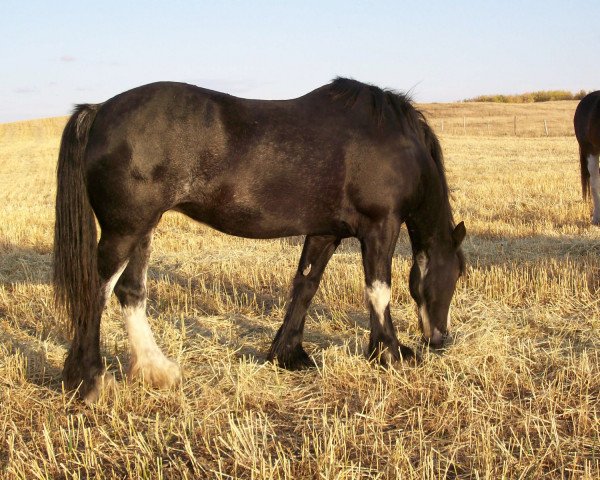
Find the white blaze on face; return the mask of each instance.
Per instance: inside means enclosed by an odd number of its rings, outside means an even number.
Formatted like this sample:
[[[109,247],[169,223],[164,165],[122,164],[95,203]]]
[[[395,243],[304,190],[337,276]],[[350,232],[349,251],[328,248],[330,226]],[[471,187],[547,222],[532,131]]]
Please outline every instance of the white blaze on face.
[[[432,333],[431,323],[428,314],[427,310],[423,304],[419,308],[419,312],[423,331],[423,335],[428,339],[432,338],[433,331]]]
[[[589,155],[587,161],[588,170],[590,177],[590,188],[594,206],[593,217],[592,222],[596,224],[600,224],[600,188],[599,155]]]
[[[444,336],[438,328],[433,326],[428,313],[427,307],[424,300],[424,284],[425,278],[428,272],[428,264],[429,260],[423,251],[416,256],[417,263],[421,274],[419,285],[419,292],[423,303],[419,307],[419,313],[424,337],[432,344],[442,344]],[[450,326],[450,311],[449,309],[447,319],[447,330]]]
[[[444,337],[437,327],[432,327],[426,308],[422,305],[419,309],[420,316],[422,324],[423,332],[424,337],[432,344],[438,344],[442,343]],[[450,317],[448,313],[448,325]]]
[[[422,289],[422,285],[426,275],[427,275],[428,269],[428,264],[429,260],[424,252],[420,252],[416,257],[417,264],[419,268],[421,274],[421,278],[420,289]]]
[[[391,294],[390,288],[387,283],[377,280],[371,285],[366,288],[366,296],[368,301],[373,308],[381,324],[384,325],[385,321],[385,311],[390,302]]]
[[[428,312],[424,300],[424,281],[428,271],[428,264],[429,260],[424,252],[420,252],[416,257],[417,264],[420,272],[419,292],[423,303],[419,307],[419,313],[423,330],[423,334],[427,339],[431,339],[434,334]]]

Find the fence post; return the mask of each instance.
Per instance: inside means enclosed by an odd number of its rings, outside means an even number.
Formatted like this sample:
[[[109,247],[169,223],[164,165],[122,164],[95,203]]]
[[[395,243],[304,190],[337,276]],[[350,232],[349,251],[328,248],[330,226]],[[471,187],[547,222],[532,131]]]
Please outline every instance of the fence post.
[[[515,137],[517,135],[517,131],[516,122],[517,118],[515,114],[513,124],[514,129],[514,133]]]
[[[549,133],[548,135],[548,131],[546,119],[544,119],[544,127],[546,136],[548,137]]]

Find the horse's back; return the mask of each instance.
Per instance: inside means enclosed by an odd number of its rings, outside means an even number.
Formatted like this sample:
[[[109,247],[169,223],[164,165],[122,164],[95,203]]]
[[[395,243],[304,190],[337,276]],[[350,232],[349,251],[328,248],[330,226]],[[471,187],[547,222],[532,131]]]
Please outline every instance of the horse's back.
[[[101,224],[126,225],[127,229],[144,229],[156,223],[164,211],[175,209],[227,233],[249,237],[275,237],[288,235],[333,233],[340,236],[353,235],[362,216],[384,216],[398,209],[398,203],[415,192],[418,175],[415,159],[422,154],[414,138],[408,138],[387,124],[382,124],[372,116],[370,97],[361,98],[353,107],[333,98],[327,85],[296,99],[276,101],[248,100],[186,84],[162,82],[140,87],[118,95],[100,106],[91,130],[86,155],[86,175],[90,201]]]

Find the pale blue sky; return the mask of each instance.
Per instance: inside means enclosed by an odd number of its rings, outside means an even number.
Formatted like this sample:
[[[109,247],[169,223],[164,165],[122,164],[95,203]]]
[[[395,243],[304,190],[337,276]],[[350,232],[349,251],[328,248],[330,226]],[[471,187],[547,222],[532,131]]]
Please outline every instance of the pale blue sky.
[[[0,122],[68,114],[75,103],[103,101],[128,88],[158,80],[184,81],[245,97],[262,98],[294,98],[341,75],[399,90],[411,90],[417,102],[454,101],[482,94],[513,93],[545,89],[600,89],[600,1],[496,1],[474,0],[436,1],[266,1],[156,1],[136,2],[106,0],[86,1],[0,0]]]

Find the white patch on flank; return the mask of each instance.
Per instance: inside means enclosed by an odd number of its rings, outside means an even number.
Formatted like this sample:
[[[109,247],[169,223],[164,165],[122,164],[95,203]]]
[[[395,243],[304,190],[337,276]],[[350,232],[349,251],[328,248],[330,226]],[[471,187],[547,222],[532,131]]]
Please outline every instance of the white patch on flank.
[[[128,263],[128,261],[122,265],[114,275],[110,278],[105,287],[105,297],[106,301],[108,301],[120,277],[126,268]]]
[[[311,270],[311,264],[308,264],[307,268],[306,266],[302,273],[304,277],[305,276],[308,276]]]
[[[600,224],[600,188],[599,155],[589,155],[587,161],[588,170],[590,175],[590,188],[594,206],[592,222],[595,224]]]
[[[125,307],[123,310],[126,328],[129,338],[131,350],[131,362],[129,372],[130,376],[140,375],[148,382],[157,387],[166,388],[173,386],[181,380],[181,374],[178,365],[167,358],[162,352],[156,343],[146,316],[146,301],[135,307]]]
[[[366,288],[366,296],[369,302],[375,311],[381,324],[384,325],[385,321],[385,311],[390,302],[391,294],[390,287],[384,282],[377,280],[376,279],[371,286]]]

